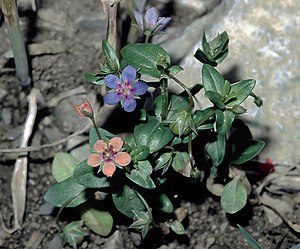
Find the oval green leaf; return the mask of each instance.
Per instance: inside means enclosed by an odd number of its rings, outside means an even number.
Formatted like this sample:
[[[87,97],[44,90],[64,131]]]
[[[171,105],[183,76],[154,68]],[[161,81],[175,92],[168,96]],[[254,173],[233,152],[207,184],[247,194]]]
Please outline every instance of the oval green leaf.
[[[216,137],[216,140],[208,144],[207,148],[207,152],[211,159],[213,168],[214,167],[218,167],[216,166],[220,165],[224,158],[226,150],[226,142],[225,135],[218,134]]]
[[[80,212],[81,218],[84,222],[86,226],[90,228],[91,230],[97,234],[102,236],[106,236],[111,232],[113,225],[113,218],[111,214],[109,212],[95,208],[95,207],[91,206],[91,204],[85,204],[82,206],[80,206]]]
[[[68,153],[60,152],[58,152],[55,156],[53,161],[52,164],[52,174],[56,181],[59,182],[63,181],[71,176],[75,167],[79,164],[79,160],[78,160]]]
[[[252,159],[258,155],[264,147],[265,146],[265,142],[258,140],[250,140],[243,145],[245,146],[241,148],[237,148],[237,150],[234,154],[234,158],[231,161],[232,164],[239,165],[244,163]]]
[[[112,198],[115,205],[118,210],[122,213],[128,217],[132,219],[134,216],[133,210],[136,211],[144,211],[145,207],[143,203],[136,193],[135,190],[126,185],[125,184],[121,193],[112,194]]]
[[[76,182],[74,178],[72,177],[71,177],[61,182],[59,182],[51,186],[49,190],[45,193],[44,199],[48,202],[57,207],[62,207],[65,203],[69,202],[66,207],[75,207],[85,202],[89,197],[86,191],[86,187]],[[77,197],[72,200],[76,195]]]
[[[246,205],[247,201],[247,191],[245,185],[244,185],[242,180],[241,180],[237,177],[235,177],[235,178],[226,184],[222,193],[221,198],[221,205],[225,212],[232,214],[233,214],[239,211]]]
[[[170,223],[169,224],[170,227],[173,231],[174,232],[179,235],[181,235],[185,234],[185,230],[181,222],[180,222],[176,220]]]
[[[74,169],[73,174],[73,176],[76,182],[88,188],[103,188],[111,186],[112,184],[108,179],[108,178],[104,176],[100,176],[100,172],[98,175],[94,168],[88,165],[87,164],[87,159],[83,161]]]

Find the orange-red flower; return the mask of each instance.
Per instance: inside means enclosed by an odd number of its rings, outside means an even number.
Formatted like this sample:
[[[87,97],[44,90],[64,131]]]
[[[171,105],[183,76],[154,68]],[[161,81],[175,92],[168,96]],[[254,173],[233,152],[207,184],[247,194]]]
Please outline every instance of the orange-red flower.
[[[127,152],[123,152],[121,151],[123,144],[123,143],[122,139],[118,137],[114,137],[107,143],[102,140],[98,140],[94,145],[94,150],[97,152],[94,154],[89,154],[87,164],[93,167],[102,166],[102,173],[108,177],[111,177],[114,173],[116,169],[116,166],[127,166],[131,161],[131,157]]]
[[[93,117],[93,110],[91,105],[89,101],[87,100],[83,100],[83,102],[79,105],[74,105],[74,109],[77,115],[84,117],[94,118]]]

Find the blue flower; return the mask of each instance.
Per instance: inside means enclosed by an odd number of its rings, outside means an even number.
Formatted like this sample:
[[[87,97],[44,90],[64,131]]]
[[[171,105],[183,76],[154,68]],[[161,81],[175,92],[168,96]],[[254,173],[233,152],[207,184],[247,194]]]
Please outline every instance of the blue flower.
[[[145,17],[140,13],[136,11],[134,11],[134,15],[139,29],[143,32],[157,33],[161,32],[164,27],[170,22],[171,18],[169,17],[158,17],[158,12],[156,8],[154,7],[151,8],[146,11]]]
[[[126,112],[131,112],[135,109],[137,104],[135,100],[139,98],[138,96],[147,93],[148,86],[145,82],[140,80],[136,81],[136,76],[137,72],[136,69],[129,65],[129,66],[125,67],[123,71],[120,79],[116,76],[111,74],[106,76],[104,79],[106,86],[112,89],[104,98],[104,103],[111,105],[121,102],[122,106]]]

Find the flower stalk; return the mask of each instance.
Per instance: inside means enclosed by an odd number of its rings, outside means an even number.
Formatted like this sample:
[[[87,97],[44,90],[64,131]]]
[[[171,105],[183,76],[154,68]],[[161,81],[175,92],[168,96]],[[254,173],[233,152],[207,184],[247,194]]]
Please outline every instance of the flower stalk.
[[[161,78],[160,81],[160,88],[162,100],[161,105],[161,121],[162,121],[166,120],[168,111],[168,79],[166,78]]]

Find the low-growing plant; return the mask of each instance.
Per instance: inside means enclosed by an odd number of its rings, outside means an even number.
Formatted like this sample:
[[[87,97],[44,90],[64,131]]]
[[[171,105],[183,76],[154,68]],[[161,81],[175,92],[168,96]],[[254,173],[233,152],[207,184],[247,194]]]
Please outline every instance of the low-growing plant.
[[[113,227],[114,213],[107,208],[113,204],[120,213],[132,220],[131,228],[140,231],[144,239],[152,228],[163,227],[165,233],[172,231],[178,234],[184,234],[185,230],[180,219],[174,213],[173,196],[168,195],[166,187],[170,181],[178,181],[184,191],[184,183],[205,182],[208,190],[215,195],[221,197],[221,205],[225,212],[233,214],[239,211],[246,205],[251,186],[243,169],[243,164],[257,156],[264,147],[263,141],[253,139],[247,126],[239,117],[247,111],[242,105],[249,96],[254,97],[255,104],[259,106],[263,103],[253,92],[256,83],[253,78],[234,82],[227,81],[216,68],[227,57],[229,39],[226,32],[220,33],[209,43],[203,33],[202,46],[195,52],[195,57],[202,65],[202,77],[194,79],[195,85],[190,88],[175,75],[184,69],[179,65],[174,65],[168,52],[158,45],[150,43],[152,35],[159,35],[171,18],[159,18],[156,8],[150,8],[145,15],[134,11],[137,27],[145,36],[145,43],[128,44],[121,49],[121,60],[107,41],[102,42],[104,61],[98,73],[86,73],[85,77],[90,83],[109,88],[107,95],[103,97],[104,104],[111,105],[120,103],[125,112],[133,112],[140,117],[131,133],[124,139],[98,126],[95,122],[94,111],[89,101],[85,100],[80,104],[75,106],[75,111],[79,116],[90,119],[93,125],[89,133],[90,155],[87,150],[87,158],[80,162],[68,153],[59,152],[55,157],[52,166],[54,178],[58,181],[46,193],[45,200],[60,209],[67,208],[71,211],[77,209],[82,219],[71,224],[62,231],[64,240],[75,247],[77,242],[82,240],[85,235],[81,228],[82,223],[101,236],[109,235]],[[200,93],[212,103],[205,108],[195,108],[196,94]],[[169,84],[176,84],[183,88],[179,95],[169,92]],[[151,77],[151,81],[145,82],[145,76]],[[195,192],[201,193],[201,189],[195,188]]]

